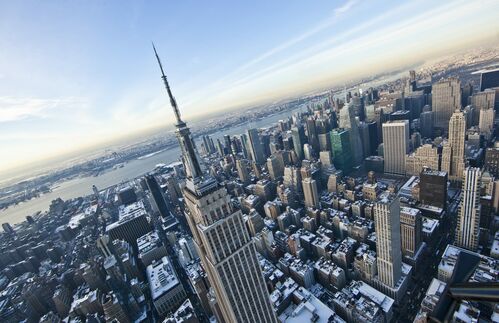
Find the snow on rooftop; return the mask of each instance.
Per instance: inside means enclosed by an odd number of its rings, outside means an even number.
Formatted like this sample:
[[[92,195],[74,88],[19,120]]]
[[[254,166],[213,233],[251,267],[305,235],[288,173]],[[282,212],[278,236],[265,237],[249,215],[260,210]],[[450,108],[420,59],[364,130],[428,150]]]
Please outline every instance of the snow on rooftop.
[[[423,232],[427,232],[432,233],[437,227],[439,223],[439,221],[437,220],[425,217],[424,218],[423,216],[422,227]]]
[[[404,206],[402,207],[401,208],[401,213],[410,214],[408,215],[416,216],[418,214],[419,210],[414,208]]]
[[[164,256],[160,261],[156,261],[147,267],[147,277],[151,294],[152,299],[154,300],[160,297],[176,286],[180,283],[171,263],[168,257]]]
[[[426,295],[441,295],[445,289],[446,283],[441,281],[436,278],[433,278],[430,284],[426,293]]]
[[[291,305],[279,316],[280,322],[293,323],[309,322],[322,323],[344,323],[345,321],[340,318],[334,311],[314,296],[307,290],[300,286],[294,293],[295,298],[300,300],[300,303]]]
[[[161,244],[160,241],[158,233],[156,231],[152,231],[142,236],[137,239],[138,252],[139,254],[144,253],[149,251],[155,247]]]
[[[380,292],[369,285],[365,283],[360,281],[357,287],[360,293],[365,297],[369,299],[381,307],[384,312],[387,313],[390,311],[394,303],[394,300],[386,295]]]

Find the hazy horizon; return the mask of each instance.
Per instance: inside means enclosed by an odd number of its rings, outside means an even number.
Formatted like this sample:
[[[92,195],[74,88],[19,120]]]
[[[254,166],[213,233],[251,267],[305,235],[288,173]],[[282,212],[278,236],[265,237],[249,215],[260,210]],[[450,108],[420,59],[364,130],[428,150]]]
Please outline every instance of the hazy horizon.
[[[154,39],[183,115],[188,121],[229,110],[252,107],[349,82],[358,78],[395,70],[423,61],[465,49],[467,45],[487,41],[490,46],[498,43],[499,23],[493,15],[499,8],[498,1],[452,1],[441,3],[420,0],[407,3],[347,0],[314,4],[288,4],[284,10],[282,4],[258,3],[252,7],[245,4],[224,3],[225,10],[216,10],[221,4],[196,4],[204,10],[189,11],[189,4],[149,3],[142,5],[133,2],[117,7],[110,3],[81,7],[76,3],[38,4],[34,2],[0,4],[0,43],[3,50],[0,54],[0,149],[9,153],[0,160],[0,179],[31,168],[30,173],[51,162],[61,163],[80,154],[87,154],[126,139],[158,132],[160,127],[171,128],[172,116],[150,44]],[[108,15],[124,19],[109,19]]]

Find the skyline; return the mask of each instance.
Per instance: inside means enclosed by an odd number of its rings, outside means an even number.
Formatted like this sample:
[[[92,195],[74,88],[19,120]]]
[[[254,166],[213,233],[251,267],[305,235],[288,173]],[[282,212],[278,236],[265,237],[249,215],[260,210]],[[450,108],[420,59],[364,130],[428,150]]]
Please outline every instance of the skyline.
[[[225,109],[247,107],[260,104],[348,81],[358,77],[402,67],[434,56],[454,48],[463,48],[467,37],[479,35],[481,40],[497,38],[498,22],[493,19],[499,5],[497,1],[453,1],[435,5],[428,1],[416,1],[400,5],[395,2],[335,1],[314,7],[298,4],[281,5],[258,3],[253,8],[240,4],[228,4],[226,10],[217,10],[217,6],[191,11],[188,4],[160,4],[141,6],[135,2],[120,6],[112,4],[97,4],[81,7],[76,4],[50,3],[38,8],[36,3],[28,4],[9,3],[0,5],[0,45],[4,51],[0,53],[0,148],[11,153],[0,161],[0,174],[27,163],[76,150],[98,143],[165,125],[171,127],[174,119],[158,83],[156,67],[151,57],[150,41],[153,40],[165,59],[165,67],[174,85],[173,91],[186,118],[200,117],[199,108],[211,113]],[[154,18],[166,16],[172,20],[158,21]],[[247,13],[243,15],[234,15],[238,11]],[[172,37],[163,36],[166,30]],[[117,19],[108,19],[111,13]]]

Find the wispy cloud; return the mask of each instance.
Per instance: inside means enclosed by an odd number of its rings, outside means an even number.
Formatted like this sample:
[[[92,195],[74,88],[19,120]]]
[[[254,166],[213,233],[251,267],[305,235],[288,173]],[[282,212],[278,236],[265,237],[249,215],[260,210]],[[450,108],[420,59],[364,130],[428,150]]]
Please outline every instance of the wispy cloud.
[[[62,109],[68,109],[79,110],[86,105],[86,101],[84,99],[75,97],[69,97],[52,99],[36,98],[28,98],[8,97],[0,97],[0,122],[12,122],[32,117],[41,118],[48,118],[55,110]]]
[[[303,33],[298,35],[267,51],[246,63],[241,66],[235,70],[229,75],[218,81],[225,81],[228,77],[246,70],[251,67],[303,41],[325,30],[330,27],[335,23],[340,16],[346,13],[353,8],[355,4],[359,2],[359,0],[348,0],[342,5],[334,10],[330,17]]]
[[[214,91],[210,88],[210,92],[216,96],[203,97],[201,101],[197,101],[197,95],[192,95],[189,105],[195,106],[200,103],[207,107],[224,107],[223,102],[238,102],[239,106],[250,103],[258,98],[284,95],[292,89],[305,91],[305,87],[319,86],[319,82],[323,82],[345,74],[348,68],[356,78],[353,72],[363,68],[364,73],[380,67],[379,57],[391,57],[391,61],[381,62],[385,66],[391,63],[393,67],[415,55],[425,59],[429,53],[440,50],[456,41],[455,36],[460,34],[453,29],[450,36],[447,25],[455,23],[492,6],[497,6],[497,2],[487,0],[476,3],[463,0],[444,2],[423,13],[408,16],[402,20],[392,18],[410,14],[416,6],[421,6],[421,1],[401,5],[352,27],[330,38],[322,39],[321,42],[294,53],[282,60],[275,62],[270,62],[261,68],[251,69],[251,73],[242,73],[221,84],[217,84],[218,89]],[[342,12],[348,11],[355,4],[341,8]],[[377,66],[369,65],[376,60]]]

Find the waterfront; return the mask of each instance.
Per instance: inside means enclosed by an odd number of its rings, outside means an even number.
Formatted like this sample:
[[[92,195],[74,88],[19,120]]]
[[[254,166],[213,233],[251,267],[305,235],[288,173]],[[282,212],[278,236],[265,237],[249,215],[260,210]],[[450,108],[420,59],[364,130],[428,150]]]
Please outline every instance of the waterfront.
[[[58,186],[54,187],[52,191],[37,198],[12,206],[5,210],[0,211],[0,220],[2,223],[7,222],[14,224],[24,221],[27,215],[31,215],[39,211],[44,211],[48,210],[51,201],[59,197],[64,200],[92,194],[92,185],[96,185],[100,190],[140,176],[154,169],[155,166],[162,163],[169,164],[179,160],[180,154],[179,146],[175,146],[150,156],[144,156],[127,162],[123,167],[110,170],[96,177],[89,177],[77,178],[62,182]],[[286,110],[259,120],[236,125],[234,127],[210,134],[213,140],[221,138],[225,135],[238,135],[245,132],[248,128],[256,128],[267,127],[280,120],[291,116],[292,112],[301,111],[307,108],[304,104],[292,110]],[[199,150],[200,142],[198,138],[196,143]]]

